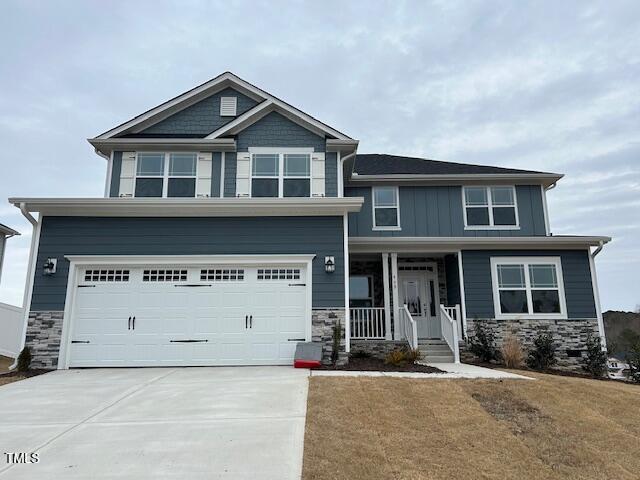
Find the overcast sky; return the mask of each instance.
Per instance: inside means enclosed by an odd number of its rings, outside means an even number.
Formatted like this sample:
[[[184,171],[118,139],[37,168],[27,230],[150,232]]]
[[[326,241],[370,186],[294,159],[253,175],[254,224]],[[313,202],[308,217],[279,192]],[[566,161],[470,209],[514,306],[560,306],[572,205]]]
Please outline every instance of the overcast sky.
[[[432,2],[278,1],[74,1],[4,1],[0,21],[0,199],[12,196],[103,196],[106,165],[86,140],[228,69],[360,141],[360,153],[388,153],[563,173],[567,175],[548,195],[552,231],[556,234],[611,235],[614,239],[597,258],[603,309],[633,309],[640,300],[640,1],[436,1]],[[0,301],[21,305],[31,232],[20,212],[3,200],[0,204],[0,222],[22,231],[22,236],[9,240],[0,290]]]

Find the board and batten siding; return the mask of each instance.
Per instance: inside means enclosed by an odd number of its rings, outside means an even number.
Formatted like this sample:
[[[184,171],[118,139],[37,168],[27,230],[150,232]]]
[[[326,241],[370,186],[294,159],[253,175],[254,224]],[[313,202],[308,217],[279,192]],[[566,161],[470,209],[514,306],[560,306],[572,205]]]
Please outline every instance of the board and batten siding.
[[[65,303],[69,263],[64,257],[68,255],[211,255],[316,254],[313,263],[313,290],[312,307],[317,308],[344,308],[343,217],[290,217],[188,218],[125,218],[103,217],[44,217],[37,258],[31,306],[31,311],[63,311]],[[58,269],[54,275],[46,276],[42,271],[46,258],[58,258]],[[324,256],[334,256],[336,263],[335,273],[325,273]]]
[[[462,255],[463,259],[464,285],[467,318],[495,318],[490,261],[491,257],[532,257],[536,256],[555,257],[560,257],[563,277],[568,319],[592,319],[597,317],[593,292],[588,254],[587,250],[518,250],[506,251],[482,250],[468,251],[464,250]]]
[[[345,188],[345,196],[364,197],[364,204],[359,212],[349,214],[349,235],[353,237],[376,236],[420,237],[425,236],[469,236],[473,237],[488,236],[504,237],[546,235],[543,206],[540,185],[517,185],[516,190],[520,228],[516,230],[465,230],[461,186],[400,186],[399,190],[401,231],[373,231],[372,226],[372,186],[349,186]]]

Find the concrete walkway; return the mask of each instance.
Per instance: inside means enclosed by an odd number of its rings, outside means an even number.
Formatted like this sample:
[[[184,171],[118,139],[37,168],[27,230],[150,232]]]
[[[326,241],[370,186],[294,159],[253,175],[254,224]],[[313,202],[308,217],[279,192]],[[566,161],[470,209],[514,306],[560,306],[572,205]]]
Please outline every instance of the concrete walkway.
[[[345,377],[353,376],[364,377],[388,377],[422,379],[453,379],[457,378],[476,379],[519,379],[534,380],[533,378],[513,373],[466,364],[461,363],[457,364],[453,363],[439,363],[426,365],[441,369],[444,373],[399,372],[356,371],[344,371],[316,370],[312,371],[312,376],[322,376]]]
[[[297,370],[290,367],[219,367],[203,368],[98,369],[57,371],[0,387],[0,479],[190,479],[299,479],[301,474],[309,370]],[[8,465],[4,452],[38,452],[39,463]]]

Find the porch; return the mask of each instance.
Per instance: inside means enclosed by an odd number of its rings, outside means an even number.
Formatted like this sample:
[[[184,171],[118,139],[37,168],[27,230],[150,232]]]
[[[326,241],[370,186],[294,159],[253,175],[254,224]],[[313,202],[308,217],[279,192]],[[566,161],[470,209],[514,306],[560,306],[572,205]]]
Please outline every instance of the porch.
[[[413,349],[419,349],[428,363],[459,362],[459,343],[464,337],[466,329],[461,307],[460,268],[458,253],[430,253],[406,255],[385,252],[381,253],[352,254],[350,260],[349,297],[350,316],[346,332],[352,350],[360,350],[381,355],[400,345],[407,344]]]

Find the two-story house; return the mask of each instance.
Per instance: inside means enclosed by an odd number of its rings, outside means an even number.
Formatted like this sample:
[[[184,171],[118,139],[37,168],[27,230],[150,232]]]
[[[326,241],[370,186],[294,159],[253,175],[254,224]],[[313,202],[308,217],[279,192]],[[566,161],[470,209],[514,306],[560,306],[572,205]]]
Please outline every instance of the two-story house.
[[[384,155],[357,154],[358,141],[232,74],[225,73],[89,140],[108,165],[104,198],[10,198],[34,225],[24,337],[36,367],[51,368],[98,366],[241,365],[291,364],[298,341],[323,342],[324,361],[331,359],[335,336],[339,337],[338,361],[344,361],[354,348],[380,354],[400,344],[423,349],[430,361],[456,361],[463,352],[474,322],[486,322],[495,328],[499,339],[514,329],[527,346],[540,328],[552,331],[563,367],[577,366],[589,330],[604,336],[593,257],[609,238],[551,235],[545,195],[563,175]]]

